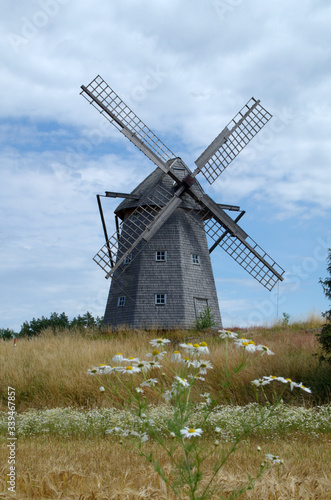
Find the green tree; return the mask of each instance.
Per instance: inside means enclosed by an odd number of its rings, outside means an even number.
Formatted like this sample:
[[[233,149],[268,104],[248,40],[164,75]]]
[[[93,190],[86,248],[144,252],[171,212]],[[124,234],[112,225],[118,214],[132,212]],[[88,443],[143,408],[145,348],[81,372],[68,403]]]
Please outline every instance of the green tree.
[[[9,340],[15,338],[17,334],[14,331],[14,330],[7,328],[0,328],[0,339],[7,340]]]
[[[327,323],[322,327],[321,333],[317,335],[317,338],[320,344],[321,344],[322,352],[319,358],[322,361],[326,361],[331,365],[331,309],[322,314],[327,319]],[[321,278],[319,281],[322,285],[324,293],[327,298],[331,300],[331,249],[328,249],[329,253],[327,261],[328,264],[327,269],[329,276],[323,280]]]

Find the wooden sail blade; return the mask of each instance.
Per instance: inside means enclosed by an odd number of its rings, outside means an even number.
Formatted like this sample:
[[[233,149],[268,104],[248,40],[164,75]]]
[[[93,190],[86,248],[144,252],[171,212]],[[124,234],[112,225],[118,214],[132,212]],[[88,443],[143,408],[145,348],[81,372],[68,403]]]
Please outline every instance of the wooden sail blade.
[[[80,93],[109,121],[152,161],[165,172],[169,172],[169,167],[165,163],[171,159],[175,159],[175,155],[170,150],[124,102],[120,98],[112,88],[98,75],[88,86],[81,85],[82,92]]]
[[[262,107],[259,100],[251,98],[247,103],[208,147],[195,162],[197,167],[193,175],[197,175],[201,171],[207,181],[211,184],[216,180],[227,167],[266,124],[272,116],[269,112]]]
[[[217,244],[216,247],[220,247],[229,255],[254,278],[270,291],[278,281],[283,281],[284,270],[250,237],[242,238],[239,230],[235,236],[231,230],[222,223],[215,219],[210,212],[209,217],[205,215],[205,230],[207,235]],[[214,245],[211,247],[214,249]]]
[[[179,188],[175,194],[159,184],[149,195],[144,198],[139,206],[135,209],[131,215],[123,220],[119,227],[113,235],[99,251],[93,259],[106,273],[106,278],[113,276],[116,271],[124,265],[126,261],[131,262],[174,211],[178,208],[182,201],[180,196],[183,192],[183,188]],[[116,262],[109,258],[109,255],[116,255]]]

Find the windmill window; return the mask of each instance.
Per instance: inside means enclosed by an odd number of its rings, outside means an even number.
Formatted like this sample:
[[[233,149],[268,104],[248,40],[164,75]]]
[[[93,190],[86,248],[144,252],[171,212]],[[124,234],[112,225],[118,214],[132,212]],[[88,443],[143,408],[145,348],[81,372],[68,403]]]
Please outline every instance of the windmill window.
[[[195,265],[200,265],[200,255],[196,254],[191,254],[192,262]]]
[[[158,262],[163,262],[167,261],[167,251],[156,251],[155,254],[155,261]]]
[[[117,306],[120,307],[124,307],[125,305],[126,297],[124,296],[119,296],[118,299]]]
[[[155,294],[155,305],[157,306],[162,305],[166,305],[166,294]]]
[[[132,259],[132,253],[130,253],[130,254],[126,256],[123,262],[124,265],[127,265],[131,263]]]

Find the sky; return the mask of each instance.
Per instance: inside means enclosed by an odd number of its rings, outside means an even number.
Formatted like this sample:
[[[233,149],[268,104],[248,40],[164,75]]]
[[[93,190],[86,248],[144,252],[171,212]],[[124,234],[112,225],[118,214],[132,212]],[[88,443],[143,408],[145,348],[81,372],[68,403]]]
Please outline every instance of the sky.
[[[269,293],[220,248],[211,254],[220,308],[225,327],[273,324],[287,313],[292,321],[304,319],[314,310],[318,314],[330,308],[318,279],[327,277],[326,261],[331,242],[330,214],[331,204],[331,48],[331,3],[327,0],[300,0],[269,2],[262,0],[124,0],[118,1],[66,0],[2,0],[0,8],[0,67],[0,327],[19,331],[23,322],[55,312],[64,312],[71,318],[89,311],[95,316],[103,316],[110,283],[92,259],[104,241],[95,195],[110,191],[129,192],[154,169],[154,165],[80,96],[80,85],[87,85],[99,74],[171,150],[192,168],[196,159],[253,95],[273,115],[272,119],[211,187],[197,176],[206,191],[216,202],[237,205],[247,212],[239,224],[285,271],[285,279]],[[121,199],[105,199],[104,206],[110,235],[115,230],[113,212]]]

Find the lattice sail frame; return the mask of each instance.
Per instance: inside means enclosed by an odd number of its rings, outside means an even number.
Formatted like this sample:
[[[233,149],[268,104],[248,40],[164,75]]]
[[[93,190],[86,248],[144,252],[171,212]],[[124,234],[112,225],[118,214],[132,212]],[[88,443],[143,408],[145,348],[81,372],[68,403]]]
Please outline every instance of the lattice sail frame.
[[[216,220],[213,213],[202,206],[200,211],[192,210],[189,214],[193,216],[195,221],[200,221],[200,224],[203,224],[207,237],[214,242],[218,242],[218,245],[255,279],[267,289],[271,291],[277,282],[283,275],[285,271],[249,236],[242,240],[236,236],[232,235],[229,230]]]
[[[195,162],[197,166],[197,171],[200,171],[211,185],[216,180],[227,167],[265,125],[271,119],[272,115],[262,107],[259,100],[252,98],[245,105]]]
[[[98,105],[83,89],[81,93],[86,100],[91,104],[109,121],[119,130],[123,133],[123,126],[136,137],[164,163],[169,160],[175,158],[174,154],[147,126],[120,98],[112,88],[99,75],[85,88],[113,115],[113,117],[103,108]],[[131,140],[130,136],[127,135],[128,139]]]
[[[125,259],[128,258],[130,264],[138,254],[144,247],[147,241],[142,238],[142,234],[155,219],[165,205],[174,196],[173,192],[163,186],[158,185],[149,195],[145,197],[141,203],[130,215],[122,221],[119,227],[119,231],[116,231],[108,240],[94,257],[93,260],[104,270],[107,278],[113,277],[116,272],[116,279],[125,269]],[[115,265],[113,255],[116,260]]]

